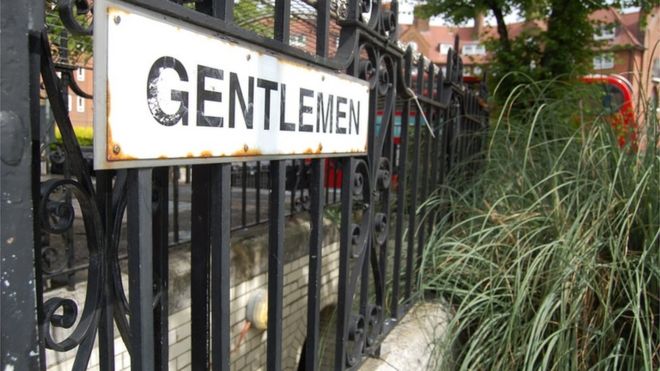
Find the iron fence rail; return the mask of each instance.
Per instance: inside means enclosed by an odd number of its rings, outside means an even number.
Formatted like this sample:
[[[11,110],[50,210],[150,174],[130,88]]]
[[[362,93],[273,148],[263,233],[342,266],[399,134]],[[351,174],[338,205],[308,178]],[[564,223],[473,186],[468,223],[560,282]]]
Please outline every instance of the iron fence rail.
[[[168,369],[168,271],[169,245],[184,240],[185,225],[190,224],[192,369],[230,370],[230,237],[234,231],[263,223],[268,224],[268,285],[267,370],[282,370],[284,225],[287,214],[308,213],[311,227],[308,250],[307,331],[298,369],[315,370],[320,368],[320,283],[324,213],[333,202],[339,209],[339,276],[333,357],[335,370],[356,370],[365,357],[378,354],[380,342],[415,301],[422,255],[437,214],[429,212],[423,202],[447,182],[451,170],[476,176],[488,126],[488,115],[478,94],[462,84],[462,63],[457,53],[450,51],[445,72],[397,43],[396,1],[387,9],[378,0],[277,0],[257,3],[259,28],[250,30],[241,9],[252,0],[231,1],[225,0],[130,0],[126,2],[316,66],[330,68],[367,81],[370,87],[367,155],[332,159],[249,161],[239,163],[150,168],[111,171],[90,169],[76,138],[65,102],[71,69],[53,59],[44,22],[44,1],[34,0],[23,2],[2,2],[2,77],[2,242],[2,369],[45,369],[45,349],[63,352],[76,349],[74,371],[87,368],[97,338],[100,369],[113,370],[115,326],[130,353],[132,370]],[[39,118],[39,76],[62,137],[63,176],[39,178],[43,122]],[[83,242],[85,264],[69,261],[63,271],[44,271],[44,251],[50,251],[49,237],[74,235]],[[85,271],[86,295],[83,307],[65,298],[43,299],[44,280],[70,276],[77,268]],[[69,33],[91,36],[91,15],[91,2],[84,0],[59,0],[59,17]],[[71,328],[65,339],[54,339],[52,328]],[[129,279],[127,292],[121,280],[122,269],[127,269]],[[31,138],[30,146],[16,146],[16,138]],[[35,220],[34,226],[15,222],[24,216]],[[190,222],[181,219],[189,202]],[[309,45],[297,36],[309,31]],[[73,238],[65,246],[77,252]],[[75,219],[75,203],[83,218]],[[118,262],[126,256],[127,268]]]

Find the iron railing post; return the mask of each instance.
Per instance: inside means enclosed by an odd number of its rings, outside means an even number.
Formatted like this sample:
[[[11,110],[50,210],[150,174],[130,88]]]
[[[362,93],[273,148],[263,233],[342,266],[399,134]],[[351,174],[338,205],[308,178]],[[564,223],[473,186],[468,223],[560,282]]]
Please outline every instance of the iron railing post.
[[[0,339],[0,369],[33,370],[39,369],[41,355],[38,336],[37,311],[37,286],[41,281],[35,278],[35,241],[39,239],[35,233],[33,209],[35,205],[34,182],[38,182],[33,171],[35,151],[33,138],[39,138],[38,59],[39,43],[30,40],[37,37],[43,25],[43,4],[38,1],[2,1],[0,5],[0,43],[2,47],[0,54],[0,178],[1,203],[0,254],[0,321],[2,328]],[[34,82],[37,78],[37,95],[35,95]],[[36,51],[38,63],[32,63]]]
[[[154,370],[154,339],[153,278],[152,205],[152,169],[132,169],[128,171],[127,194],[128,198],[127,209],[128,258],[130,318],[131,338],[132,342],[131,361],[132,370],[141,371]]]

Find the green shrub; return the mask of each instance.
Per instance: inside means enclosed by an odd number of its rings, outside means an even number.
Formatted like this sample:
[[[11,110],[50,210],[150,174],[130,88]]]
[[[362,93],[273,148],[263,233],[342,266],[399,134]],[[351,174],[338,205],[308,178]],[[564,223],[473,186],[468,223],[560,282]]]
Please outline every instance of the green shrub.
[[[443,298],[452,315],[446,336],[438,340],[436,351],[442,369],[479,370],[589,370],[594,369],[657,370],[660,364],[660,159],[654,143],[658,143],[657,118],[648,117],[648,146],[644,152],[636,153],[629,148],[620,148],[604,116],[593,112],[584,114],[585,91],[566,85],[563,99],[547,99],[544,92],[558,87],[550,83],[532,83],[516,88],[493,128],[484,166],[479,176],[466,184],[456,179],[427,202],[439,219],[423,258],[421,276],[422,288]],[[537,102],[531,108],[513,109],[521,98]]]
[[[77,139],[80,146],[93,146],[93,127],[74,127],[74,131]],[[55,137],[58,142],[62,142],[62,137],[60,132],[57,127],[55,130]]]

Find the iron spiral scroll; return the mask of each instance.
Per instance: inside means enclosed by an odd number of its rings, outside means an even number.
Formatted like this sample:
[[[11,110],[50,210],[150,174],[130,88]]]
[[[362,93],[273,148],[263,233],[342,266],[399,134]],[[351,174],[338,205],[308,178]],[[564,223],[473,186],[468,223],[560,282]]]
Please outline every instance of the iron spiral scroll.
[[[87,99],[94,98],[78,85],[73,77],[73,67],[54,63],[48,34],[45,29],[40,36],[41,72],[42,84],[54,116],[55,123],[61,134],[62,142],[58,143],[54,158],[59,165],[66,161],[71,177],[63,179],[50,179],[42,182],[38,211],[41,229],[45,233],[60,235],[72,230],[74,226],[75,210],[71,201],[62,201],[62,192],[72,195],[80,209],[84,226],[85,246],[88,252],[85,299],[82,308],[72,299],[52,296],[40,305],[40,324],[44,347],[59,352],[66,352],[78,347],[72,369],[83,370],[88,366],[99,328],[102,311],[111,303],[114,321],[129,352],[131,348],[128,304],[122,282],[118,251],[120,239],[122,218],[126,208],[126,171],[115,172],[111,201],[106,206],[98,200],[93,180],[74,131],[62,91],[70,87],[80,97]],[[85,0],[58,0],[57,5],[58,15],[67,31],[76,36],[92,36],[92,2]],[[68,335],[61,339],[56,339],[52,332],[54,328],[68,329]],[[108,209],[102,217],[101,205]]]
[[[396,18],[392,12],[383,10],[378,2],[368,3],[364,1],[360,4],[363,14],[370,9],[369,16],[361,18],[365,26],[360,33],[360,45],[355,54],[357,58],[356,71],[359,77],[369,82],[371,100],[380,114],[380,125],[378,131],[374,121],[370,121],[368,139],[368,156],[364,158],[350,158],[344,160],[343,173],[349,175],[344,180],[342,199],[343,210],[341,222],[340,273],[337,331],[336,367],[351,369],[358,367],[365,355],[376,354],[385,329],[385,268],[387,264],[387,239],[389,231],[389,204],[393,154],[393,119],[397,95],[397,78],[402,75],[402,67],[398,62],[401,55],[373,45],[374,38],[392,42],[396,28]],[[370,116],[375,120],[376,109]]]

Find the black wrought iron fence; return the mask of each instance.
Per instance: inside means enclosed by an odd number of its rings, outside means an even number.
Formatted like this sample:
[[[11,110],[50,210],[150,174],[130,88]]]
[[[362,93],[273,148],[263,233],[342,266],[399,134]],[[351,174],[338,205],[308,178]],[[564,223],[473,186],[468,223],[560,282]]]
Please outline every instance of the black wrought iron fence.
[[[447,174],[459,165],[462,170],[476,175],[489,123],[482,96],[463,85],[461,58],[450,50],[446,72],[397,43],[396,0],[386,9],[379,1],[361,0],[190,1],[116,0],[116,4],[127,4],[207,30],[240,44],[253,45],[319,68],[332,69],[368,82],[370,91],[367,153],[333,158],[245,158],[243,162],[92,171],[76,138],[67,104],[68,86],[85,99],[93,97],[70,84],[73,68],[52,57],[52,43],[44,26],[44,1],[1,2],[2,160],[2,277],[2,369],[38,369],[47,366],[46,350],[76,352],[73,370],[86,369],[96,341],[100,369],[114,369],[114,332],[116,327],[129,353],[132,370],[168,369],[168,257],[172,243],[189,242],[191,254],[191,293],[192,369],[230,369],[230,267],[229,244],[231,232],[264,223],[268,225],[268,288],[267,369],[282,370],[284,224],[286,216],[304,212],[311,223],[308,252],[306,337],[298,368],[316,371],[320,361],[320,281],[324,210],[328,204],[338,203],[340,260],[332,358],[336,370],[356,369],[368,355],[377,355],[382,339],[415,302],[418,273],[426,241],[433,227],[433,218],[425,218],[424,201],[447,180]],[[62,0],[57,3],[59,18],[70,34],[91,36],[92,4],[85,0]],[[43,298],[46,280],[72,284],[71,275],[83,269],[86,290],[84,305],[59,297]],[[48,122],[39,116],[41,85],[62,139],[55,148],[42,134]],[[43,149],[61,167],[61,175],[40,175]],[[70,329],[63,340],[52,335],[53,328]],[[122,270],[127,270],[129,281],[126,291],[121,280]]]

